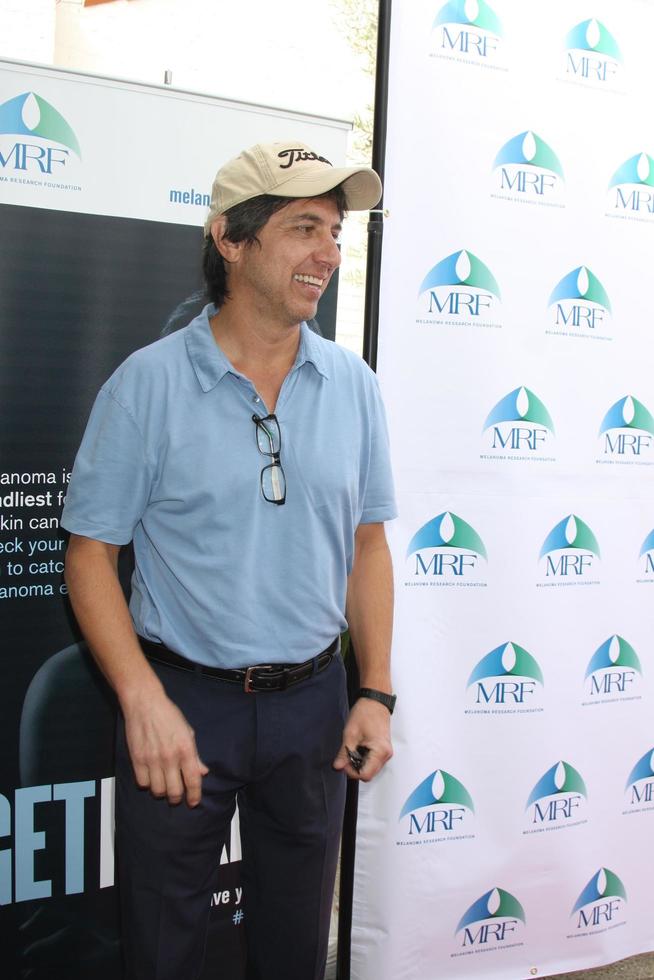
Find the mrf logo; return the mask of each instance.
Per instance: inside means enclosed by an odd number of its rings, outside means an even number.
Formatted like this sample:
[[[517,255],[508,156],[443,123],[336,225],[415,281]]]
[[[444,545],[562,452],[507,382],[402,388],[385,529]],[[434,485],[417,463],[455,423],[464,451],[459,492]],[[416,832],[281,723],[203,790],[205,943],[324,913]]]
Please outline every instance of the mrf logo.
[[[640,550],[639,557],[642,561],[641,570],[645,577],[644,579],[640,579],[637,581],[646,582],[654,581],[654,528],[647,536]]]
[[[502,37],[502,27],[499,19],[489,4],[483,0],[451,0],[440,8],[433,23],[434,54],[458,57],[464,62],[494,60]]]
[[[553,315],[553,321],[548,332],[559,333],[569,336],[596,337],[603,339],[608,335],[607,324],[612,312],[609,298],[603,285],[588,267],[582,265],[574,269],[561,279],[552,292],[548,305]]]
[[[581,893],[571,913],[575,923],[575,929],[590,932],[603,932],[623,918],[627,896],[624,886],[618,876],[607,868],[600,868],[587,884]]]
[[[594,700],[623,700],[634,695],[634,685],[642,675],[642,667],[636,651],[622,636],[614,635],[606,640],[595,652],[588,665],[585,675],[588,695]]]
[[[492,889],[473,903],[461,919],[456,930],[462,947],[474,947],[480,951],[484,949],[498,949],[505,943],[514,946],[516,933],[526,921],[523,907],[517,899],[507,891],[497,887]]]
[[[650,749],[640,758],[631,771],[626,784],[625,791],[628,795],[628,802],[631,808],[636,807],[640,809],[651,809],[654,802],[654,749]],[[651,804],[643,808],[642,804]]]
[[[584,781],[578,771],[568,763],[560,761],[547,771],[535,785],[527,801],[526,808],[531,825],[557,825],[562,826],[580,816],[580,809],[587,799],[587,791]]]
[[[483,428],[488,449],[496,451],[494,455],[506,452],[524,456],[537,455],[545,449],[548,439],[554,435],[554,426],[546,405],[529,389],[523,386],[510,392],[496,404],[486,419]]]
[[[639,401],[630,395],[626,395],[611,407],[602,421],[599,434],[604,455],[614,457],[626,461],[636,461],[636,457],[651,455],[654,433],[654,419],[648,409]]]
[[[431,580],[439,584],[445,579],[451,584],[466,584],[466,580],[477,578],[479,559],[487,560],[487,553],[482,540],[474,528],[454,513],[447,511],[438,515],[421,527],[412,538],[407,549],[407,556],[414,579]]]
[[[535,658],[525,649],[513,642],[508,642],[497,647],[481,659],[472,672],[468,681],[467,687],[474,695],[475,703],[482,706],[491,705],[500,709],[511,709],[533,702],[543,685],[543,675]]]
[[[545,559],[545,576],[549,579],[580,579],[588,576],[596,559],[601,558],[598,542],[589,526],[573,513],[556,525],[548,535],[541,549],[539,560]]]
[[[514,200],[530,200],[542,203],[551,203],[558,200],[561,196],[564,184],[564,176],[561,164],[556,154],[544,140],[532,131],[525,131],[515,136],[502,146],[496,157],[493,165],[494,181],[494,196]]]
[[[624,216],[649,219],[654,213],[654,158],[646,153],[641,152],[626,160],[614,174],[609,183],[609,211],[615,213],[620,213]]]
[[[565,73],[572,79],[602,86],[615,81],[622,62],[622,57],[617,42],[602,22],[592,18],[576,25],[568,34],[565,41]]]
[[[462,250],[448,256],[436,264],[425,277],[418,291],[418,322],[426,324],[438,323],[462,324],[480,322],[485,323],[493,316],[501,298],[498,284],[489,268],[479,258],[468,251]]]
[[[413,838],[416,843],[420,838],[443,839],[454,832],[460,833],[468,820],[474,815],[474,806],[472,798],[464,785],[450,773],[439,769],[426,777],[409,796],[404,805],[400,814],[400,820],[404,825],[407,836]]]
[[[40,175],[55,175],[61,172],[70,160],[71,151],[81,160],[81,153],[77,137],[68,123],[55,107],[33,92],[26,92],[0,105],[0,172],[7,171]]]

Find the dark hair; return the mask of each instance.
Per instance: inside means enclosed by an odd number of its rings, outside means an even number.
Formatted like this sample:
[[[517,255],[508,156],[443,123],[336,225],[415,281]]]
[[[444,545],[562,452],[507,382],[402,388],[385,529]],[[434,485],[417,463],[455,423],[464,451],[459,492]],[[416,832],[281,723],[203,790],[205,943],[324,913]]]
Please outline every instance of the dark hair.
[[[260,245],[257,234],[275,213],[293,202],[295,198],[267,195],[261,195],[236,205],[225,212],[226,224],[224,238],[235,243],[245,241],[248,246]],[[220,307],[229,296],[226,265],[210,234],[205,238],[202,263],[207,295],[211,302]],[[317,198],[333,200],[338,209],[341,221],[345,214],[348,200],[341,184]]]

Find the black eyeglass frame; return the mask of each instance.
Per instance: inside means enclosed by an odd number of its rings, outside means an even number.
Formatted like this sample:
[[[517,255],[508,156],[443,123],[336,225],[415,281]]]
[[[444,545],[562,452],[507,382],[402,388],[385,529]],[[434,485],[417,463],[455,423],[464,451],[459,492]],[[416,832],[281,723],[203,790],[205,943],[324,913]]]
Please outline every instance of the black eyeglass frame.
[[[269,413],[266,417],[261,417],[256,414],[252,414],[252,420],[255,424],[256,430],[256,442],[258,450],[263,455],[271,458],[271,462],[263,467],[260,473],[260,487],[263,499],[268,502],[281,506],[286,502],[286,475],[280,458],[282,438],[279,421],[274,413]],[[283,482],[283,494],[279,499],[268,496],[265,490],[264,481],[266,471],[279,469]],[[270,451],[262,449],[259,440],[259,432],[260,428],[265,434],[271,446]],[[278,450],[271,449],[275,445],[274,434],[271,434],[265,424],[267,422],[273,422],[276,428]]]

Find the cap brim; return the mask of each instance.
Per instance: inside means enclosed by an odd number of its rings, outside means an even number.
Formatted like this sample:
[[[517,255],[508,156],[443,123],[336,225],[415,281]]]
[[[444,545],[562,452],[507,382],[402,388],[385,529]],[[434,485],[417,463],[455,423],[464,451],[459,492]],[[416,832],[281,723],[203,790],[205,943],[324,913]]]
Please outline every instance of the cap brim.
[[[299,198],[319,196],[342,184],[346,196],[347,210],[369,210],[379,202],[382,194],[382,185],[379,177],[371,168],[326,168],[312,175],[296,175],[270,192],[283,197]]]

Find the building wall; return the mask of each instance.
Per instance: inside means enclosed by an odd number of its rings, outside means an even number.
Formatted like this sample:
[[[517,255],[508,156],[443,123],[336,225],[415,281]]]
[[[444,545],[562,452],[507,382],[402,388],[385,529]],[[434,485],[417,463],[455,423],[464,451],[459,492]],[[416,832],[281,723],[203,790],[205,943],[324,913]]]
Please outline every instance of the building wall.
[[[333,8],[322,0],[243,0],[239,3],[216,0],[122,0],[89,7],[70,0],[57,4],[56,61],[58,65],[161,84],[165,69],[172,70],[174,87],[342,118],[351,118],[357,107],[357,94],[361,88],[360,73],[353,61],[346,38],[339,32]]]
[[[49,64],[53,62],[55,45],[55,17],[56,7],[55,0],[0,0],[0,56],[17,60]]]

